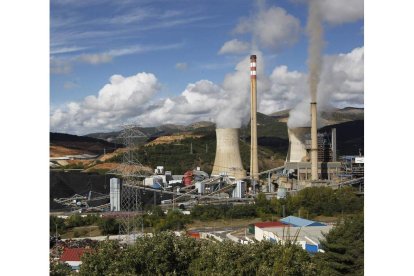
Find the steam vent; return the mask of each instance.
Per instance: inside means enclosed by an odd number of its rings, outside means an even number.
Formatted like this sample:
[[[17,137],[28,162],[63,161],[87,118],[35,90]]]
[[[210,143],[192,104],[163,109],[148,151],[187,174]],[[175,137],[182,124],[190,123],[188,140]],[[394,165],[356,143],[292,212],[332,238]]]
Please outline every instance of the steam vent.
[[[235,177],[237,179],[241,179],[246,177],[246,172],[243,168],[241,159],[239,147],[238,130],[237,128],[220,128],[216,130],[216,137],[217,143],[215,160],[212,173],[212,176],[216,176],[224,173],[231,177]]]

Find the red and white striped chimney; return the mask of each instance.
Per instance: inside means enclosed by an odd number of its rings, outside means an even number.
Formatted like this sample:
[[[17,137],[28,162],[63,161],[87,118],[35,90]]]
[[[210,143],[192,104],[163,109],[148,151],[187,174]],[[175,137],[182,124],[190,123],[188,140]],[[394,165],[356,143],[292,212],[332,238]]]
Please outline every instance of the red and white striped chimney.
[[[256,77],[257,73],[256,68],[256,55],[250,55],[250,65],[251,87],[251,150],[250,171],[250,175],[253,184],[258,182],[258,166],[257,145],[257,117],[256,119],[257,111],[257,101],[256,96],[257,98]]]

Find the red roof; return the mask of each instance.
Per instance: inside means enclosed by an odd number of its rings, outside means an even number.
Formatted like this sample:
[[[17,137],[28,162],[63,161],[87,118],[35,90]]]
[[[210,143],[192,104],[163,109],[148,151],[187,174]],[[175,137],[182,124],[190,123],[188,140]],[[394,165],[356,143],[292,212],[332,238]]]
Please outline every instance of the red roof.
[[[61,261],[80,261],[81,256],[86,252],[91,252],[91,249],[81,248],[65,248],[63,253],[60,258]]]
[[[265,222],[255,223],[254,225],[260,228],[279,227],[287,226],[287,225],[281,222],[277,221],[274,222]]]

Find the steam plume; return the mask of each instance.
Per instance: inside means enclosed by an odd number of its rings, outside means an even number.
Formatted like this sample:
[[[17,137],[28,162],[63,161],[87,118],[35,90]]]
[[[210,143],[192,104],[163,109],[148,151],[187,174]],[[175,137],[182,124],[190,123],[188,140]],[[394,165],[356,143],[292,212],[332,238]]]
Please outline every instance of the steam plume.
[[[309,70],[309,82],[311,97],[311,102],[316,102],[317,98],[317,88],[319,81],[320,77],[321,65],[322,62],[321,51],[323,45],[323,41],[322,37],[323,33],[321,18],[320,8],[317,1],[313,0],[310,0],[309,5],[309,15],[308,19],[307,30],[309,38],[309,46],[308,50],[309,58],[308,62]]]
[[[320,78],[322,63],[322,57],[321,53],[323,45],[323,35],[322,20],[319,2],[315,0],[309,0],[309,10],[307,26],[307,33],[309,37],[308,57],[308,66],[309,72],[308,77],[308,81],[310,92],[310,98],[311,102],[317,102],[317,91]],[[305,97],[295,108],[291,110],[288,122],[288,127],[290,128],[306,126],[309,126],[310,122],[309,113],[310,115],[309,102],[309,98]]]

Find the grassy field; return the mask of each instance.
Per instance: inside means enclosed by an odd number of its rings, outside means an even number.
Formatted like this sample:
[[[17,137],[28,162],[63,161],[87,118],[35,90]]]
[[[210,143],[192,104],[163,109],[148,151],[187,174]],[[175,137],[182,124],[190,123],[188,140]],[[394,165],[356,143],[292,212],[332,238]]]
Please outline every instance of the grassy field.
[[[214,228],[235,227],[247,227],[248,224],[257,223],[257,222],[261,222],[261,218],[251,218],[247,219],[221,219],[210,221],[205,221],[195,220],[191,223],[186,225],[188,230],[202,228]]]
[[[61,238],[66,239],[70,238],[85,237],[90,237],[101,236],[102,234],[98,226],[93,225],[91,226],[87,226],[75,227],[71,229],[69,229],[66,233],[61,235]]]

